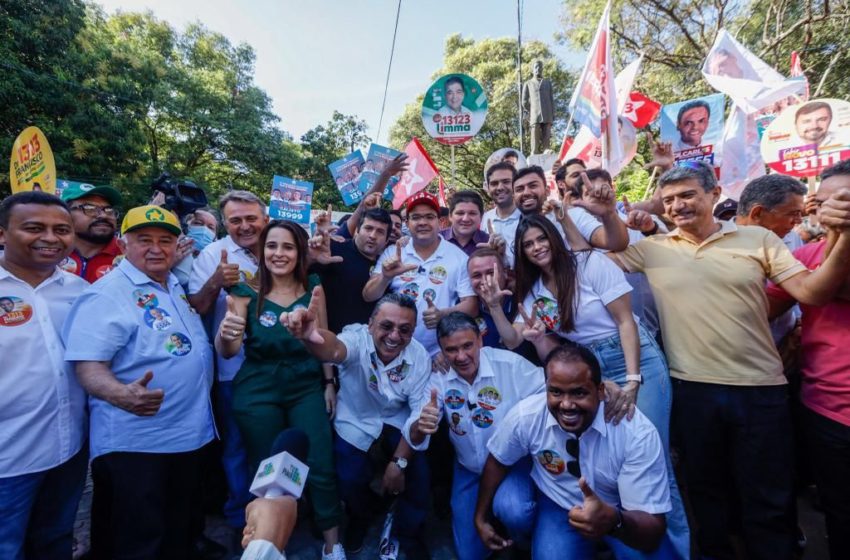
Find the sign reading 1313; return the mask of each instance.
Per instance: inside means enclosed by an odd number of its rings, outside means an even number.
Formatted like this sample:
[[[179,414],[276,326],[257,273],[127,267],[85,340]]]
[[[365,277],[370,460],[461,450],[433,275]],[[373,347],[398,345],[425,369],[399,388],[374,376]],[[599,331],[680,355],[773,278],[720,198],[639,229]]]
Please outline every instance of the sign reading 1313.
[[[427,90],[422,107],[422,118],[423,126],[430,136],[439,142],[447,145],[462,144],[473,138],[484,124],[488,109],[486,94],[478,82],[466,74],[450,74],[441,77]]]
[[[54,194],[56,187],[56,168],[53,154],[45,135],[36,127],[28,127],[21,132],[14,142],[11,153],[9,178],[12,192],[15,193],[25,191],[41,191]]]

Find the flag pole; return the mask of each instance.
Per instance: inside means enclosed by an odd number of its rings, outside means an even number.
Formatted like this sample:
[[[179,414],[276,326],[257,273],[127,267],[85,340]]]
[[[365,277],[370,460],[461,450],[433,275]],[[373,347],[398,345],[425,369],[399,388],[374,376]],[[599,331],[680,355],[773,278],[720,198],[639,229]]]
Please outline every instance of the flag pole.
[[[455,146],[453,143],[450,147],[451,151],[451,165],[452,185],[456,184],[455,169]]]
[[[659,169],[659,166],[653,166],[653,169],[649,179],[648,183],[641,199],[642,201],[648,199],[654,191],[653,186],[657,173]]]
[[[519,144],[520,152],[524,154],[523,129],[523,125],[522,121],[523,113],[522,86],[522,72],[521,63],[522,65],[521,52],[522,45],[521,38],[521,13],[520,0],[517,0],[517,70],[518,104],[518,116]]]

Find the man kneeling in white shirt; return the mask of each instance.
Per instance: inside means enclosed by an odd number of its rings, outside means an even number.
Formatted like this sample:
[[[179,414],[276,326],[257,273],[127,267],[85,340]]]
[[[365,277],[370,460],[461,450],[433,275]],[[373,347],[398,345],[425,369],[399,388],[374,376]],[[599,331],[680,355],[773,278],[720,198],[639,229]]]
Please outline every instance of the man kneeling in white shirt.
[[[604,422],[604,390],[599,363],[589,351],[581,347],[563,346],[552,351],[545,362],[546,392],[526,398],[506,414],[488,443],[489,454],[481,479],[474,522],[482,540],[492,551],[504,548],[511,543],[498,534],[490,522],[490,512],[497,489],[513,464],[528,456],[533,458],[532,477],[538,489],[536,517],[532,537],[532,555],[535,560],[558,558],[593,558],[595,548],[594,541],[605,540],[617,558],[674,558],[674,550],[665,536],[665,514],[671,507],[665,459],[660,437],[650,421],[638,410],[631,421],[616,424]]]

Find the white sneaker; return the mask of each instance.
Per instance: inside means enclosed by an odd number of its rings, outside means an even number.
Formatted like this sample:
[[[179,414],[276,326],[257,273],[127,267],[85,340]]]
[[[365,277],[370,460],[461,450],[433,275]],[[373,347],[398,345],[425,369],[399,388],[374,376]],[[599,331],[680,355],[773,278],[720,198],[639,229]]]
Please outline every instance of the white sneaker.
[[[331,553],[324,553],[325,548],[323,545],[322,549],[322,560],[347,560],[343,547],[339,542],[333,546]]]

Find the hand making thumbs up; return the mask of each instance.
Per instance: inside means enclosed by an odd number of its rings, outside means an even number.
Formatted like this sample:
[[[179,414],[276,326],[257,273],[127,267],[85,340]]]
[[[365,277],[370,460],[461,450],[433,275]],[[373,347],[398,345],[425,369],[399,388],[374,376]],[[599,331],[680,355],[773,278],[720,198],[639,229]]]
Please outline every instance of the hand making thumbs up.
[[[225,315],[220,325],[219,332],[220,337],[224,340],[230,342],[242,339],[246,325],[246,319],[239,313],[236,301],[233,296],[226,296],[227,310]]]
[[[429,435],[436,433],[440,416],[440,409],[438,401],[438,392],[436,388],[431,388],[430,399],[422,408],[418,422],[418,428],[421,433]]]
[[[118,401],[114,403],[119,407],[137,416],[152,416],[156,414],[160,408],[164,398],[164,393],[163,389],[148,389],[148,385],[153,378],[153,371],[147,370],[142,377],[126,385],[124,393]]]
[[[617,509],[601,500],[588,485],[586,480],[582,477],[577,481],[584,498],[582,505],[571,508],[568,515],[570,524],[578,530],[584,537],[596,540],[610,533],[612,529],[616,527],[621,517]]]
[[[239,283],[240,281],[239,264],[232,264],[228,262],[228,255],[226,249],[222,249],[221,254],[220,261],[215,272],[216,279],[222,288],[229,288]]]
[[[428,306],[422,315],[423,321],[426,327],[430,329],[435,329],[443,314],[442,310],[436,307],[432,297],[430,294],[425,294],[425,299]]]

